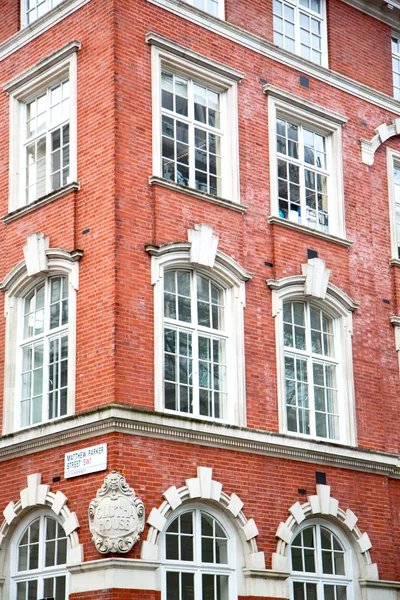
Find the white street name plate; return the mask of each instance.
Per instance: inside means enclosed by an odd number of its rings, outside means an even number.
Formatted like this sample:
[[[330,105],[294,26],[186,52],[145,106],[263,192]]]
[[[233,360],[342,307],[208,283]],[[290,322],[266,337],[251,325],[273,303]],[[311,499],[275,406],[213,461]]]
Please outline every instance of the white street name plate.
[[[107,444],[101,444],[99,445],[73,451],[65,454],[64,475],[65,478],[70,478],[104,470],[107,468]]]

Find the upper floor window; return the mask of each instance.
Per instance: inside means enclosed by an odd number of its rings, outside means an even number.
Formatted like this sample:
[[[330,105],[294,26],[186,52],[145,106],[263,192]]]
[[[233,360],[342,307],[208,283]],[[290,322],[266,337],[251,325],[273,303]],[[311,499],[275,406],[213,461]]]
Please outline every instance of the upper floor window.
[[[26,205],[30,203],[52,191],[59,189],[70,182],[70,91],[69,80],[65,79],[44,90],[36,97],[22,104],[25,125],[24,130],[24,141],[25,201]]]
[[[288,431],[336,440],[340,440],[337,375],[338,361],[335,350],[334,322],[318,308],[304,302],[288,302],[283,304],[283,331],[285,354],[284,358],[286,413]]]
[[[29,25],[46,13],[54,7],[61,3],[64,0],[22,0],[23,12],[23,25]]]
[[[229,337],[225,321],[225,292],[210,279],[195,271],[178,270],[165,272],[164,279],[164,377],[165,409],[220,419],[227,419],[227,345]]]
[[[164,565],[163,592],[162,597],[166,600],[230,600],[237,597],[235,593],[235,570],[232,566],[235,560],[233,540],[218,519],[205,509],[194,509],[182,513],[172,521],[165,532],[164,553]]]
[[[224,0],[185,0],[190,4],[214,16],[218,17],[222,19],[224,18]]]
[[[395,99],[400,100],[400,37],[392,37],[392,53],[393,75],[393,83],[394,95]]]
[[[188,62],[166,53],[153,46],[153,91],[154,95],[153,110],[154,133],[153,140],[153,174],[167,181],[210,196],[238,202],[239,198],[238,154],[237,145],[237,112],[236,81],[229,79],[230,69],[214,66],[217,72],[213,72],[213,61],[204,60],[204,65]],[[190,50],[184,52],[190,59]],[[226,69],[228,77],[222,74]]]
[[[67,538],[62,527],[57,520],[43,514],[33,519],[23,531],[18,540],[16,550],[16,555],[12,577],[12,597],[18,600],[29,600],[39,598],[54,598],[54,600],[66,600],[68,596],[67,583],[67,573],[65,568],[67,553]]]
[[[346,122],[346,118],[321,107],[312,104],[270,85],[266,85],[263,90],[269,97],[269,121],[271,169],[271,209],[272,215],[298,225],[312,229],[322,233],[341,237],[345,235],[341,147],[341,125]]]
[[[22,428],[62,416],[67,414],[68,374],[68,277],[53,277],[45,280],[30,291],[23,299],[23,320],[21,342],[21,399],[20,424]]]
[[[79,47],[78,42],[73,42],[58,51],[59,63],[56,56],[46,58],[36,66],[7,83],[3,88],[10,93],[10,141],[11,145],[10,164],[9,210],[11,212],[45,198],[51,198],[62,190],[75,182],[77,177],[76,120],[76,52]]]
[[[49,239],[39,232],[29,236],[24,247],[25,260],[14,267],[0,285],[0,289],[5,292],[6,318],[5,357],[5,370],[3,434],[58,418],[74,412],[75,384],[76,292],[78,288],[78,261],[83,253],[78,250],[71,252],[61,249],[49,248]],[[43,272],[48,273],[48,277],[42,276]]]
[[[161,74],[162,82],[162,176],[177,183],[217,196],[222,196],[222,179],[221,160],[222,140],[223,132],[221,128],[221,94],[190,79],[163,70]]]
[[[345,293],[328,282],[329,273],[320,259],[314,258],[303,267],[304,276],[296,279],[292,277],[267,281],[273,292],[273,314],[276,324],[278,372],[279,415],[280,429],[282,433],[354,445],[356,441],[352,355],[352,312],[358,307]],[[309,284],[315,285],[311,290]]]
[[[388,148],[387,149],[387,167],[388,187],[390,218],[391,240],[391,258],[399,260],[400,258],[400,153]]]
[[[325,4],[324,0],[273,0],[273,15],[274,43],[283,48],[313,62],[326,66],[326,35],[325,12]]]
[[[176,416],[193,416],[206,419],[220,420],[240,425],[245,425],[244,344],[244,319],[245,283],[251,276],[231,258],[216,250],[218,239],[207,225],[203,224],[188,232],[191,243],[166,244],[160,247],[150,246],[146,249],[152,256],[152,282],[154,286],[155,311],[155,404],[157,410],[170,412]],[[213,263],[213,267],[204,265],[203,260]]]
[[[329,177],[328,158],[327,154],[329,141],[328,137],[311,128],[295,123],[278,116],[276,122],[277,165],[279,216],[324,232],[329,232],[328,189]]]
[[[351,551],[340,537],[333,532],[328,524],[316,523],[311,526],[307,525],[301,529],[292,541],[290,550],[291,568],[291,583],[290,596],[291,600],[349,600],[353,598],[352,587],[352,568]]]

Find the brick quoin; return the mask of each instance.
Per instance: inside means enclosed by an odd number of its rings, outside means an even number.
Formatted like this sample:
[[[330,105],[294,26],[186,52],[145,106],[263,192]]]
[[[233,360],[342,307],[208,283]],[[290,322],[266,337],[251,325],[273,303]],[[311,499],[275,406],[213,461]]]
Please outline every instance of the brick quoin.
[[[147,523],[138,543],[127,554],[100,554],[94,545],[89,528],[88,507],[109,472],[118,470],[145,505],[146,517],[165,502],[164,493],[173,486],[180,490],[197,475],[197,467],[208,467],[227,495],[235,494],[244,502],[243,514],[257,523],[257,551],[265,554],[265,570],[275,570],[271,557],[277,550],[277,528],[290,517],[289,508],[316,494],[316,471],[325,473],[331,497],[337,499],[341,510],[354,512],[360,532],[369,534],[371,562],[378,566],[380,580],[399,583],[400,498],[399,467],[392,466],[399,454],[399,362],[391,317],[400,315],[400,267],[392,255],[387,149],[400,154],[400,135],[391,136],[377,147],[372,166],[362,161],[361,139],[372,141],[378,127],[399,117],[400,104],[393,100],[391,35],[400,9],[387,10],[374,0],[362,12],[352,0],[325,0],[329,70],[274,47],[272,0],[225,0],[225,23],[180,0],[91,0],[81,3],[64,0],[28,28],[21,28],[19,2],[0,1],[0,285],[24,259],[23,248],[29,235],[40,232],[48,239],[50,248],[82,251],[76,297],[76,363],[74,412],[56,421],[19,431],[5,431],[9,377],[20,360],[17,356],[7,365],[6,328],[11,308],[5,292],[0,296],[0,357],[0,387],[0,511],[19,502],[29,475],[39,473],[52,494],[65,493],[68,509],[78,516],[77,532],[84,556],[82,571],[72,568],[70,600],[166,600],[160,590],[98,589],[76,592],[74,586],[91,572],[87,564],[106,558],[131,560],[133,580],[144,542],[152,531]],[[151,258],[145,247],[188,241],[188,230],[206,223],[218,237],[218,249],[252,275],[245,285],[244,338],[246,424],[221,423],[219,440],[212,436],[220,423],[155,411],[155,372],[162,373],[162,365],[155,365],[155,343],[163,333],[156,330]],[[356,447],[290,435],[280,445],[279,402],[281,367],[278,360],[273,295],[266,282],[301,275],[312,249],[330,270],[329,282],[358,304],[352,315],[352,358],[354,397]],[[153,98],[152,49],[145,36],[153,32],[193,53],[244,73],[237,90],[240,202],[247,210],[236,211],[227,203],[218,203],[153,182]],[[10,171],[13,142],[12,134],[10,95],[1,87],[75,39],[82,44],[77,56],[77,179],[81,187],[9,220]],[[262,87],[266,82],[303,102],[347,117],[341,128],[341,161],[346,241],[269,221],[274,207],[269,131],[272,117]],[[65,453],[104,443],[108,446],[107,470],[67,479],[63,476]],[[10,584],[11,563],[16,561],[16,531],[21,520],[43,509],[34,503],[1,530],[0,577],[5,577],[6,600],[13,600]],[[235,527],[240,544],[249,551],[237,520],[217,502],[196,498],[196,505],[210,506]],[[365,600],[391,600],[386,589],[367,586],[357,592]],[[46,277],[46,271],[35,273],[21,297]],[[342,535],[359,555],[357,543],[345,527]],[[237,600],[274,600],[266,596],[239,595]],[[332,525],[336,519],[317,514],[318,523]],[[256,593],[247,581],[237,593]],[[266,580],[275,584],[268,571],[256,568]],[[155,575],[158,589],[165,572]],[[300,84],[300,76],[308,78],[308,88]],[[372,580],[374,575],[359,574],[359,579]],[[90,585],[101,588],[100,577]]]

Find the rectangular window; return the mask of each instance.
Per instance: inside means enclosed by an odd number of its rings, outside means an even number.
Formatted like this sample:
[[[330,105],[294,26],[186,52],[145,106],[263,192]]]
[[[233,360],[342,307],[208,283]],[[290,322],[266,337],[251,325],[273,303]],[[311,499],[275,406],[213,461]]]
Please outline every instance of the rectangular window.
[[[292,123],[278,116],[276,121],[277,167],[279,212],[279,217],[328,233],[328,180],[329,174],[327,160],[327,137],[299,124]]]
[[[23,104],[25,115],[24,153],[25,157],[25,203],[28,204],[52,191],[56,190],[70,182],[70,104],[69,81],[65,80],[43,91],[35,98]]]
[[[32,23],[49,11],[54,7],[60,4],[64,0],[23,0],[23,10],[22,21],[24,26],[30,25]]]
[[[166,41],[155,34],[148,34],[147,41],[152,44],[153,108],[153,176],[150,181],[168,187],[180,186],[193,195],[206,194],[208,201],[215,202],[215,198],[238,203],[240,193],[238,159],[237,81],[241,80],[242,74],[212,60],[193,53],[185,48]]]
[[[220,289],[208,279],[194,272],[180,270],[166,272],[164,282],[164,377],[165,409],[214,418],[226,418],[227,405],[226,350],[227,338],[224,332],[224,291]]]
[[[10,95],[10,164],[9,213],[21,209],[46,196],[46,201],[63,193],[58,191],[64,188],[65,193],[79,187],[76,181],[77,172],[76,74],[77,52],[81,43],[73,41],[68,44],[52,55],[41,60],[37,65],[18,75],[2,87]]]
[[[400,100],[400,37],[392,37],[392,55],[393,75],[393,79],[394,99]]]
[[[335,440],[339,440],[339,426],[338,393],[336,380],[337,362],[334,351],[333,321],[324,315],[322,311],[310,305],[299,302],[292,302],[283,304],[283,333],[285,353],[284,362],[287,427],[288,431],[308,435]]]
[[[25,427],[62,416],[67,414],[68,369],[68,285],[66,277],[58,277],[46,280],[35,288],[23,299],[23,333],[21,346],[22,354],[21,389],[21,427]]]
[[[162,88],[162,177],[188,187],[220,197],[222,192],[221,179],[221,149],[222,143],[220,94],[216,91],[185,77],[163,70],[161,74]]]
[[[273,0],[273,15],[274,43],[283,48],[300,56],[318,64],[324,64],[326,54],[325,50],[326,38],[324,13],[325,15],[325,5],[324,0]]]
[[[284,219],[289,227],[315,230],[315,235],[345,237],[343,179],[341,135],[341,126],[348,121],[346,117],[284,91],[267,83],[263,89],[268,96],[269,141],[270,158],[271,215],[269,222],[282,223]]]

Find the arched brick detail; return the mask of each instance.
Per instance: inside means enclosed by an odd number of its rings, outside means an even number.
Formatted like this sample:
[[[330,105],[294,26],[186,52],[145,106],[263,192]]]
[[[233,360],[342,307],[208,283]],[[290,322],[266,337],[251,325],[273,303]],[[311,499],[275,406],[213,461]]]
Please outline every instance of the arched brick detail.
[[[278,540],[276,552],[272,556],[272,569],[280,571],[290,571],[287,555],[287,547],[291,542],[295,528],[308,518],[321,516],[339,525],[353,542],[356,553],[361,557],[361,578],[379,579],[377,564],[372,563],[369,551],[372,545],[367,533],[362,533],[357,526],[358,517],[349,509],[345,510],[339,507],[339,501],[330,496],[330,485],[317,485],[317,495],[308,496],[308,501],[301,505],[298,501],[288,509],[290,515],[285,522],[280,523],[275,534]]]
[[[222,510],[235,520],[237,528],[242,534],[242,539],[245,540],[244,549],[247,568],[258,569],[265,569],[265,560],[264,553],[258,551],[256,539],[258,529],[253,519],[247,519],[242,509],[245,503],[233,492],[230,496],[222,491],[223,484],[212,479],[212,469],[207,467],[197,467],[197,478],[187,479],[184,486],[179,488],[172,486],[163,494],[165,501],[157,508],[152,509],[147,520],[149,527],[147,540],[142,542],[141,558],[148,560],[158,560],[159,554],[160,535],[164,529],[169,514],[188,500],[202,500],[217,503]]]
[[[80,564],[83,560],[83,547],[79,542],[79,537],[77,531],[79,527],[79,522],[75,512],[71,512],[67,505],[68,498],[60,491],[54,493],[50,491],[50,486],[45,484],[41,484],[41,473],[32,474],[27,477],[27,487],[20,491],[20,498],[17,502],[10,501],[3,512],[4,520],[0,528],[0,548],[8,534],[11,526],[16,524],[23,514],[26,509],[35,507],[40,508],[47,506],[60,518],[65,532],[70,541],[70,545],[67,558],[67,565]]]
[[[374,162],[374,156],[376,151],[387,139],[400,134],[400,118],[396,118],[390,125],[384,123],[375,129],[376,134],[370,141],[361,138],[362,162],[368,165],[372,165]]]

